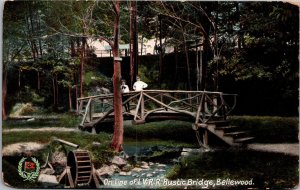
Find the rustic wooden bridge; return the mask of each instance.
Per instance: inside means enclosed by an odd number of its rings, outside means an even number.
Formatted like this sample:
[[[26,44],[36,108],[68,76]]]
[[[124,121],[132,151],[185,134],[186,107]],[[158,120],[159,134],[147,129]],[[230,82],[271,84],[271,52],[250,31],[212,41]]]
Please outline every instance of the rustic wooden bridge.
[[[229,119],[228,117],[236,105],[236,94],[227,94],[220,92],[198,91],[183,91],[161,90],[143,90],[145,91],[123,93],[123,114],[124,120],[132,120],[132,124],[141,124],[146,122],[162,120],[179,120],[192,121],[193,123],[192,129],[196,132],[197,139],[200,145],[206,147],[208,146],[208,134],[211,133],[215,135],[231,146],[239,146],[244,144],[254,137],[248,137],[246,132],[241,130],[236,126],[230,126]],[[91,96],[77,99],[77,112],[83,116],[80,126],[81,130],[89,130],[101,127],[102,124],[113,123],[114,119],[113,98],[113,94],[102,94],[104,95]],[[129,109],[125,109],[125,105],[129,105]]]

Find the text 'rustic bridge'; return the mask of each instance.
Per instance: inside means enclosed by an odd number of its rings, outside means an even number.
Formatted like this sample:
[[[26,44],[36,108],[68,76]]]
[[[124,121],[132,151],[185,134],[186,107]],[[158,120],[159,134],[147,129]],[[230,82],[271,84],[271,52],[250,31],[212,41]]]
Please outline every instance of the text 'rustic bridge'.
[[[227,94],[220,92],[198,91],[183,91],[161,90],[143,90],[143,91],[123,93],[123,114],[124,120],[132,120],[132,124],[141,124],[146,122],[162,120],[184,120],[193,122],[193,128],[196,132],[196,136],[199,143],[204,146],[208,146],[208,132],[212,133],[217,136],[230,145],[240,145],[249,140],[253,137],[246,137],[246,132],[236,130],[237,126],[229,126],[229,121],[228,116],[234,108],[236,104],[236,94]],[[77,99],[78,113],[83,115],[82,121],[80,127],[88,130],[97,127],[101,127],[101,124],[112,122],[114,121],[113,94],[102,94],[104,95],[91,96]]]

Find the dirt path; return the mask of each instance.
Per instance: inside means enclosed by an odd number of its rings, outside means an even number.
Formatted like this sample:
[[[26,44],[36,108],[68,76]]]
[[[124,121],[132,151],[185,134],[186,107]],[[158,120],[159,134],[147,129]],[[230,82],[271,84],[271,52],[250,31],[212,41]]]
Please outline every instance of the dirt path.
[[[21,143],[16,143],[5,146],[2,149],[2,156],[10,156],[17,155],[23,152],[27,152],[36,151],[41,149],[46,145],[44,144],[33,142],[19,142]]]
[[[45,127],[43,128],[19,128],[9,129],[5,129],[2,131],[3,133],[14,132],[24,132],[22,131],[26,132],[30,131],[30,132],[34,131],[32,132],[47,132],[51,131],[66,132],[81,131],[78,129],[72,128],[56,127]]]
[[[299,144],[295,143],[290,144],[286,143],[288,144],[249,144],[248,147],[249,149],[268,152],[275,152],[282,153],[295,156],[299,156]],[[10,155],[21,151],[21,152],[25,150],[34,150],[42,148],[43,145],[38,143],[32,142],[25,142],[21,143],[17,143],[5,146],[2,151],[3,154]],[[3,133],[16,132],[47,132],[51,131],[68,132],[78,132],[81,130],[74,128],[50,127],[46,127],[44,128],[23,128],[15,129],[17,128],[11,129],[5,129],[4,128]]]
[[[269,152],[275,152],[282,153],[295,156],[299,156],[299,144],[293,143],[295,144],[249,144],[248,147],[250,149],[262,151]]]

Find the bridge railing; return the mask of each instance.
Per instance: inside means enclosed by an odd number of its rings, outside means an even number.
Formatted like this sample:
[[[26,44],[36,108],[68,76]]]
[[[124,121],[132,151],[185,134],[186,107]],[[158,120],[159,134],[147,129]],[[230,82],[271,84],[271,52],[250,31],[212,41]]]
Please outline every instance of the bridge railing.
[[[194,119],[195,123],[205,123],[216,120],[226,120],[227,117],[236,105],[236,94],[225,94],[221,92],[197,91],[162,90],[143,90],[143,91],[123,93],[123,105],[129,104],[129,109],[123,109],[124,115],[131,117],[135,123],[143,123],[148,117],[167,118],[177,118],[179,115],[188,117]],[[90,123],[92,124],[103,121],[113,116],[113,94],[108,94],[104,95],[100,95],[81,98],[77,99],[78,113],[84,115],[81,124],[83,127],[85,123]]]

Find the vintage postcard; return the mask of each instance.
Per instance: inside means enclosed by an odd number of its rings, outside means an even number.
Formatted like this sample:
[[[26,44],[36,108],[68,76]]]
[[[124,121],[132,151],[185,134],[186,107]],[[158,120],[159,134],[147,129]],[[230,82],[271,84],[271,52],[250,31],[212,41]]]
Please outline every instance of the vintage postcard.
[[[28,0],[28,1],[3,1],[2,70],[2,174],[1,189],[168,189],[297,189],[299,182],[299,5],[297,1],[116,1],[50,1]]]

